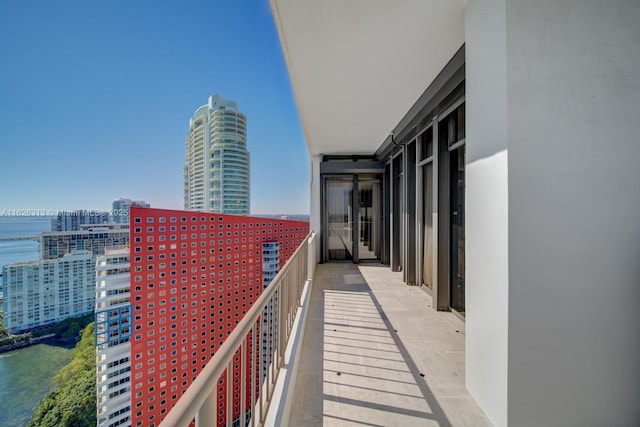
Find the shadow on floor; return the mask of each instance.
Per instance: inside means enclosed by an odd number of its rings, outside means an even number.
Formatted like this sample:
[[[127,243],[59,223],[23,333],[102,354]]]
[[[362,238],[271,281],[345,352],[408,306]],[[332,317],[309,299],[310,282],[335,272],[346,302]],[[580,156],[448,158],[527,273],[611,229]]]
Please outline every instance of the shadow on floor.
[[[364,425],[373,426],[437,426],[448,427],[452,425],[388,319],[382,307],[356,265],[350,264],[325,264],[318,266],[315,277],[303,345],[290,426]]]

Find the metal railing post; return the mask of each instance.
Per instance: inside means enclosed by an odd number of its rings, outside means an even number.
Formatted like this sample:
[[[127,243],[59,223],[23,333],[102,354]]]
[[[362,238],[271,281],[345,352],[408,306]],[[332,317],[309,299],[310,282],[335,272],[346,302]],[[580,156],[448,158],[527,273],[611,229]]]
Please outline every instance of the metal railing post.
[[[233,416],[233,356],[227,366],[226,385],[226,425],[231,427]]]
[[[247,358],[246,351],[246,338],[245,341],[242,345],[241,350],[240,381],[240,400],[239,404],[240,410],[240,427],[246,427],[246,370],[247,369],[246,362]]]
[[[216,388],[214,388],[213,392],[208,395],[203,404],[198,410],[198,412],[195,418],[196,423],[196,427],[202,427],[217,426],[217,411],[216,392]]]

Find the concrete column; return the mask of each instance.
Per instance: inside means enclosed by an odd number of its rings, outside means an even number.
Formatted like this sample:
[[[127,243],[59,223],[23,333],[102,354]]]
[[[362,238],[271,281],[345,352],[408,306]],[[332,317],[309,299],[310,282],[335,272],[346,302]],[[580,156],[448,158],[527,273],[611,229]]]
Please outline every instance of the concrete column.
[[[507,426],[508,323],[509,305],[508,209],[507,90],[506,19],[505,0],[469,1],[465,16],[466,96],[466,249],[465,303],[466,315],[466,386],[478,404],[496,427]]]
[[[310,228],[320,234],[322,220],[320,207],[321,203],[320,197],[321,191],[320,166],[322,155],[315,155],[310,158],[311,163],[310,172],[311,175],[310,180]],[[319,239],[315,238],[314,247],[316,258],[316,262],[320,262]]]

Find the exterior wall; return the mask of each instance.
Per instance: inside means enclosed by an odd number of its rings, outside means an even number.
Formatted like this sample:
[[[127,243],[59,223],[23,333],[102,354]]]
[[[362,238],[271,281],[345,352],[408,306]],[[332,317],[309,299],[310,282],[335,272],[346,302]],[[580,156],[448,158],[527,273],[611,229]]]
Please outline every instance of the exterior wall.
[[[42,260],[58,259],[64,255],[79,250],[87,250],[97,256],[105,254],[105,248],[112,247],[126,246],[129,242],[129,230],[115,230],[86,231],[68,232],[49,232],[40,234],[40,254]]]
[[[211,118],[211,155],[213,159],[210,171],[210,182],[211,198],[210,211],[224,213],[240,215],[246,215],[250,214],[249,171],[249,153],[246,148],[246,118],[242,113],[226,110],[215,110]]]
[[[289,258],[308,234],[309,224],[305,222],[179,211],[131,208],[131,248],[132,288],[134,335],[131,348],[133,388],[132,394],[133,426],[157,426],[171,407],[194,380],[263,290],[263,242],[278,242],[279,260],[282,266]],[[232,408],[226,408],[226,382],[222,377],[218,383],[219,425],[224,425],[227,410],[233,410],[233,419],[247,413],[248,404],[241,409],[238,387],[234,392]],[[234,370],[239,369],[239,360],[235,361]]]
[[[465,345],[466,368],[465,385],[476,401],[496,427],[507,426],[507,392],[509,288],[508,275],[508,163],[507,144],[506,23],[505,0],[470,1],[466,9],[465,31],[466,37],[465,53],[466,87],[466,262],[466,340]]]
[[[66,318],[92,312],[95,301],[95,296],[93,278],[94,258],[89,252],[83,251],[78,253],[65,255],[61,260],[39,261],[6,265],[3,269],[3,297],[4,327],[13,332],[17,332],[55,323]]]
[[[637,114],[640,103],[640,4],[637,0],[542,2],[508,0],[506,5],[509,180],[509,312],[508,419],[511,426],[637,425],[640,415],[637,399],[640,394],[640,324],[636,313],[640,299],[639,229],[640,207],[639,128]]]
[[[250,214],[249,161],[249,153],[246,148],[246,117],[240,112],[235,101],[227,100],[217,95],[209,97],[209,103],[198,108],[190,121],[189,132],[185,142],[184,199],[186,210],[246,215]]]
[[[636,378],[640,377],[640,327],[633,314],[640,297],[637,285],[638,270],[637,219],[640,214],[640,197],[633,187],[640,179],[635,161],[640,157],[634,108],[640,104],[640,61],[635,53],[640,37],[636,23],[640,18],[640,5],[633,1],[595,2],[534,3],[523,1],[489,0],[470,2],[466,10],[467,176],[467,302],[466,383],[470,392],[495,425],[538,426],[631,425],[640,418],[640,413],[633,400],[640,392]]]
[[[126,342],[106,349],[97,349],[96,367],[97,371],[97,426],[106,427],[131,426],[131,402],[130,343]]]
[[[130,338],[132,330],[132,316],[130,298],[130,265],[128,247],[114,250],[107,250],[105,255],[98,257],[96,263],[96,288],[95,323],[96,351],[97,401],[97,426],[102,427],[131,426],[131,372]]]

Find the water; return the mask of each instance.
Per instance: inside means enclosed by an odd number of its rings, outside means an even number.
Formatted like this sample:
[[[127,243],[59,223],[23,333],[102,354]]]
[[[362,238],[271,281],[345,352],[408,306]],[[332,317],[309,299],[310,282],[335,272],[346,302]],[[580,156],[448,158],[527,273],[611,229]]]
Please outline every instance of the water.
[[[43,216],[27,217],[18,217],[0,216],[0,237],[11,237],[34,236],[44,231],[50,231],[52,217]],[[22,240],[18,241],[0,241],[0,269],[3,265],[19,262],[34,261],[39,259],[39,249],[37,241],[27,240]]]
[[[72,350],[66,348],[44,344],[40,344],[5,353],[0,354],[0,403],[3,407],[0,411],[0,427],[24,427],[31,418],[35,406],[53,386],[53,378],[61,368],[70,361]],[[0,216],[0,237],[35,236],[42,231],[50,231],[51,217],[12,217]],[[39,259],[39,250],[37,241],[25,240],[23,241],[0,241],[0,268],[4,265],[17,262],[35,261]]]
[[[35,405],[54,387],[53,378],[61,368],[71,361],[72,349],[45,344],[39,344],[6,353],[0,354],[0,400],[2,407],[0,411],[0,427],[25,427],[31,419]]]

